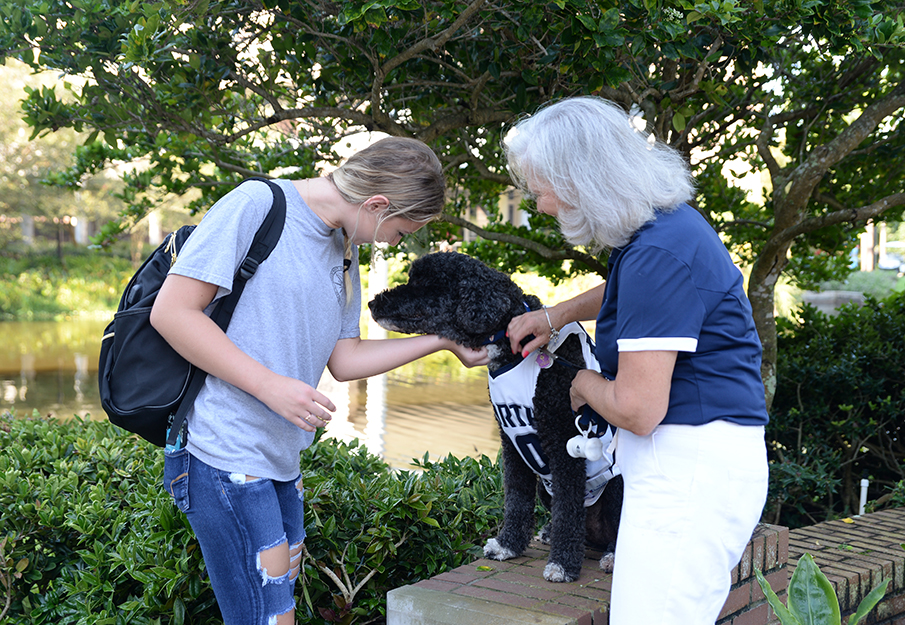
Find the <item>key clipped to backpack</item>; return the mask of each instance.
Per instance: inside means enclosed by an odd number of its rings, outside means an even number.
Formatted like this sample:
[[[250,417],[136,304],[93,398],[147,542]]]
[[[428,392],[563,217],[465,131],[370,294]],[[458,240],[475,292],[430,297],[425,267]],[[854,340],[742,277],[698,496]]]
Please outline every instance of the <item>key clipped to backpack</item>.
[[[150,313],[158,292],[170,268],[195,226],[184,226],[166,237],[164,241],[145,261],[128,283],[112,322],[105,329],[101,345],[99,364],[99,387],[102,406],[111,422],[159,446],[175,444],[188,411],[208,375],[183,359],[150,324]],[[231,293],[219,301],[210,317],[221,329],[226,330],[247,281],[275,247],[282,233],[286,211],[285,195],[277,184],[261,178],[252,178],[269,185],[273,194],[273,206],[255,235],[247,256],[236,272]]]

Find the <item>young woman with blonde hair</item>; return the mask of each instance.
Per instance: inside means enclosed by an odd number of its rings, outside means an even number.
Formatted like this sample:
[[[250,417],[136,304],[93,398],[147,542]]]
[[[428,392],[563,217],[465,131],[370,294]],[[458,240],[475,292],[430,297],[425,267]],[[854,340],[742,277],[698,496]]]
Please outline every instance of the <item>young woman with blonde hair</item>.
[[[247,285],[225,334],[204,312],[231,289],[232,278],[273,201],[270,189],[264,182],[246,181],[215,204],[186,242],[159,293],[151,315],[152,324],[182,356],[209,374],[189,413],[185,447],[166,452],[164,486],[189,519],[198,539],[225,624],[294,624],[294,584],[299,574],[305,530],[299,454],[312,443],[316,428],[326,426],[336,406],[316,388],[325,367],[340,381],[370,377],[442,349],[453,351],[467,367],[487,364],[486,350],[469,350],[433,335],[381,340],[361,340],[359,333],[360,294],[356,245],[382,241],[393,245],[439,216],[445,202],[445,182],[439,160],[425,144],[412,139],[386,138],[356,153],[329,176],[302,180],[277,180],[287,199],[286,221],[278,244]]]

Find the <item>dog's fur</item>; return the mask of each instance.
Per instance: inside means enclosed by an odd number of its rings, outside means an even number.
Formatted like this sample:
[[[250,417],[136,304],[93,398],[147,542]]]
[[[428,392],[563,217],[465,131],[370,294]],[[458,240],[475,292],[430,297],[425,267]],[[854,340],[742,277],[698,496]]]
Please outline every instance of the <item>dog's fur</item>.
[[[526,548],[535,530],[535,491],[551,512],[551,522],[540,532],[540,539],[552,544],[544,576],[549,581],[574,581],[580,574],[586,543],[611,552],[615,543],[622,502],[623,485],[621,475],[612,479],[597,502],[586,509],[583,504],[586,477],[585,460],[571,457],[566,451],[566,442],[577,433],[570,405],[570,386],[576,370],[563,365],[555,365],[539,372],[534,395],[535,427],[550,468],[555,496],[551,498],[537,476],[523,461],[507,435],[501,435],[505,495],[503,527],[498,536],[487,541],[483,551],[487,557],[504,560],[519,556]],[[525,294],[509,277],[464,254],[442,252],[422,256],[411,265],[408,282],[377,295],[369,304],[372,316],[384,329],[413,334],[436,334],[474,349],[486,344],[488,338],[505,329],[513,317],[542,307],[538,297]],[[512,354],[507,337],[500,342],[489,345],[489,370],[494,371],[521,359],[520,354]],[[583,362],[579,337],[571,336],[557,349],[557,355],[573,363]],[[600,567],[612,571],[612,553],[601,558]]]

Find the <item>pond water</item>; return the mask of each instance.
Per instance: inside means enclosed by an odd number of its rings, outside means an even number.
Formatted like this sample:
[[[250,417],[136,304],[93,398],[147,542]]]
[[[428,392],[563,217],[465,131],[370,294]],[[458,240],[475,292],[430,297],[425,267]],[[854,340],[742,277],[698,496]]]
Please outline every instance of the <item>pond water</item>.
[[[356,438],[395,468],[408,468],[412,458],[422,458],[426,452],[434,461],[453,453],[457,457],[486,455],[495,458],[499,448],[497,428],[487,394],[485,368],[468,370],[445,359],[430,357],[389,374],[351,383],[337,383],[326,371],[319,387],[338,407],[332,423],[327,428],[327,435],[344,440]],[[31,415],[34,409],[42,415],[68,418],[76,414],[93,418],[105,418],[99,402],[97,379],[99,344],[107,319],[78,319],[56,322],[0,322],[0,411],[14,410],[18,416]]]

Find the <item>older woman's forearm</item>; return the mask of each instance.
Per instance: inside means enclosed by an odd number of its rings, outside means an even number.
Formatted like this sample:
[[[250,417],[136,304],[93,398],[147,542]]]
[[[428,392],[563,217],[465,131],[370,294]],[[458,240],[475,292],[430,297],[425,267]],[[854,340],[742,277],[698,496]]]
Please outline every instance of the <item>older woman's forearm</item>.
[[[570,393],[573,410],[587,404],[615,427],[625,429],[641,436],[647,436],[664,419],[669,406],[672,373],[678,353],[669,351],[621,352],[619,360],[619,370],[613,381],[592,370],[581,370],[573,381]]]

